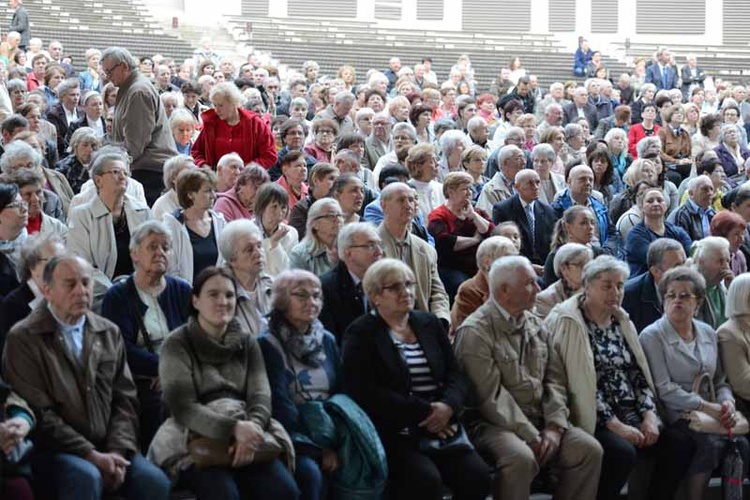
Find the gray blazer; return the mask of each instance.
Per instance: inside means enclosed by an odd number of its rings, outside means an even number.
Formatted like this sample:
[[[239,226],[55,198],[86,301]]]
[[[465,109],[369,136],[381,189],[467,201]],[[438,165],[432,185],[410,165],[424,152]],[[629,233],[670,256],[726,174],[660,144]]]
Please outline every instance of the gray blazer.
[[[645,329],[639,337],[651,370],[658,397],[663,405],[669,424],[679,420],[684,412],[696,410],[702,401],[700,396],[692,391],[695,378],[705,371],[712,377],[718,403],[732,398],[732,392],[725,375],[718,352],[718,342],[716,333],[711,326],[698,320],[693,320],[693,328],[697,345],[697,353],[689,349],[681,340],[678,334],[666,317],[663,317]]]

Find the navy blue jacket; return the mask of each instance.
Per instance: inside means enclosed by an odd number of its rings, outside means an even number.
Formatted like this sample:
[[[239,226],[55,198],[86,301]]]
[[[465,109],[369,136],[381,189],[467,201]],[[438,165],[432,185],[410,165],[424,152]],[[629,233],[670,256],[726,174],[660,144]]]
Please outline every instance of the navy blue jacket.
[[[625,283],[624,295],[622,306],[629,315],[635,327],[638,335],[647,327],[663,316],[663,304],[658,300],[656,286],[650,271],[638,276],[630,279]]]
[[[144,346],[138,345],[139,326],[140,322],[134,318],[138,317],[143,318],[147,308],[138,295],[132,275],[125,280],[116,283],[108,290],[103,299],[102,306],[102,315],[116,324],[121,330],[125,344],[128,364],[133,374],[143,376],[154,377],[158,376],[158,354],[151,352]],[[172,331],[186,323],[188,316],[191,291],[191,286],[184,280],[166,275],[166,287],[158,298],[158,302],[167,320],[168,328]]]
[[[692,241],[687,233],[680,227],[665,221],[665,231],[663,236],[660,236],[650,230],[642,221],[631,229],[627,236],[626,249],[627,256],[626,259],[630,267],[631,277],[638,276],[648,271],[647,258],[647,254],[650,243],[660,238],[671,238],[681,243],[686,255],[690,255],[690,249],[692,245]]]

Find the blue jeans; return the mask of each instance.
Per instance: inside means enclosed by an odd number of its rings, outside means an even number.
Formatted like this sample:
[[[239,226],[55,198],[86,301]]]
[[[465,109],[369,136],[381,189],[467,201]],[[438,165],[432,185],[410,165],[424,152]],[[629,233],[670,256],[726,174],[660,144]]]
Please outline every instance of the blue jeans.
[[[326,498],[324,477],[322,472],[317,462],[311,457],[307,455],[299,454],[296,457],[296,464],[295,477],[301,493],[301,500],[318,500]]]
[[[247,499],[280,500],[295,500],[300,497],[300,492],[291,474],[278,458],[270,463],[260,464],[252,464],[241,468],[235,469],[224,467],[213,467],[202,469],[193,467],[181,473],[180,478],[180,485],[191,489],[196,495],[198,500],[243,500]]]
[[[103,492],[103,486],[101,474],[95,465],[78,456],[64,453],[55,453],[47,451],[38,451],[32,461],[33,472],[38,483],[44,483],[41,488],[55,488],[57,500],[100,500]],[[148,461],[141,454],[136,454],[130,461],[123,486],[116,493],[130,500],[168,500],[170,491],[170,480],[159,468]],[[51,481],[39,481],[43,478],[51,478]]]

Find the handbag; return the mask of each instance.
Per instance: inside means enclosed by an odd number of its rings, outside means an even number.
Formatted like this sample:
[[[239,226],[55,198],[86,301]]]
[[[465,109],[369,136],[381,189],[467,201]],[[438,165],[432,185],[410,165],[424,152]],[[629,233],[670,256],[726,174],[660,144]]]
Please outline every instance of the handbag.
[[[689,428],[695,432],[724,435],[731,433],[737,435],[742,435],[747,434],[750,429],[750,425],[747,419],[741,412],[737,411],[736,414],[737,424],[730,430],[722,426],[719,420],[705,412],[700,410],[692,410],[684,414],[684,418],[688,421]],[[715,390],[712,379],[706,371],[695,378],[693,385],[693,392],[699,395],[704,399],[710,402],[716,402]]]
[[[723,459],[722,468],[722,498],[725,500],[743,500],[744,465],[742,456],[737,443],[737,439],[730,429],[729,436],[729,442]]]
[[[419,441],[419,451],[429,456],[443,456],[455,453],[470,451],[475,448],[470,441],[464,427],[459,423],[451,425],[454,430],[454,435],[448,438],[430,437],[422,437]]]
[[[209,438],[200,436],[196,436],[188,441],[188,452],[195,465],[200,468],[232,466],[233,462],[233,447],[226,443]],[[256,448],[249,461],[240,465],[242,466],[254,463],[267,463],[279,458],[284,451],[284,447],[270,434],[264,431],[264,439]]]

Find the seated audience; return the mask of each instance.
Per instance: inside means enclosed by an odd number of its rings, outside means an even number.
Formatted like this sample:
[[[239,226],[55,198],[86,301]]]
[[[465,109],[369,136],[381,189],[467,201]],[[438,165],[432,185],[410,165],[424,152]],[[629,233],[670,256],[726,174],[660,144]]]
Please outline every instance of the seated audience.
[[[224,263],[217,246],[225,223],[223,216],[212,209],[216,194],[216,175],[206,168],[184,169],[175,179],[175,187],[180,207],[178,211],[164,214],[163,220],[172,234],[173,257],[170,261],[169,273],[191,283],[203,269]]]
[[[165,214],[174,214],[180,210],[180,205],[176,190],[176,179],[183,170],[195,168],[195,164],[192,158],[188,155],[181,154],[168,159],[164,164],[164,171],[163,176],[165,191],[155,202],[152,208],[152,214],[156,220],[163,220]]]
[[[253,221],[260,231],[262,236],[264,253],[266,260],[266,269],[269,275],[274,276],[290,267],[290,257],[289,252],[298,244],[299,239],[295,229],[284,222],[288,213],[288,194],[282,187],[275,183],[267,183],[260,186],[255,195],[253,210],[254,216]]]
[[[226,465],[200,468],[190,457],[179,475],[179,484],[191,490],[201,499],[216,500],[246,498],[254,495],[265,499],[298,498],[300,492],[288,467],[291,444],[287,433],[272,418],[271,391],[261,350],[256,340],[235,319],[237,296],[234,282],[230,271],[212,266],[205,269],[196,277],[191,298],[191,312],[186,324],[171,333],[162,346],[159,363],[159,373],[165,404],[172,417],[163,424],[152,443],[151,456],[158,465],[165,467],[174,460],[174,451],[165,446],[167,453],[159,453],[157,445],[170,439],[176,441],[173,447],[187,447],[187,432],[207,440],[228,455]],[[256,447],[270,435],[286,450],[280,457],[264,462],[253,460]]]
[[[556,250],[553,262],[554,273],[558,280],[550,285],[543,291],[539,292],[536,297],[535,307],[534,311],[543,321],[555,306],[565,301],[575,294],[579,292],[582,287],[582,271],[586,264],[595,257],[590,247],[576,243],[566,243]]]
[[[101,140],[90,127],[80,127],[72,134],[69,144],[70,154],[59,162],[55,168],[65,176],[72,190],[73,194],[79,194],[84,183],[90,179],[89,173],[92,156],[99,148],[101,144]]]
[[[370,266],[364,278],[364,290],[376,313],[362,316],[347,329],[343,345],[343,369],[346,391],[364,410],[372,420],[383,443],[388,461],[390,497],[396,499],[423,498],[440,498],[444,482],[458,498],[485,499],[490,489],[489,468],[471,446],[458,447],[453,451],[435,453],[419,445],[424,441],[451,437],[458,432],[465,433],[457,418],[462,412],[468,387],[458,366],[443,326],[434,313],[414,311],[416,279],[408,265],[394,259],[384,259]]]
[[[750,158],[750,150],[740,144],[739,130],[735,124],[726,123],[721,126],[720,143],[714,150],[722,164],[725,173],[730,179],[734,178],[740,182],[744,182],[747,178],[746,164]]]
[[[551,145],[545,143],[536,145],[531,153],[533,170],[536,171],[540,179],[539,200],[548,205],[550,205],[555,200],[557,193],[563,191],[566,186],[564,175],[550,171],[555,162],[556,154]]]
[[[55,256],[47,263],[43,274],[45,302],[36,307],[29,316],[13,327],[6,341],[4,371],[6,380],[30,406],[39,418],[39,425],[34,438],[35,449],[32,465],[34,476],[46,479],[37,483],[39,487],[63,500],[77,500],[83,498],[101,498],[104,491],[113,492],[132,500],[147,498],[168,500],[170,485],[167,476],[139,453],[138,436],[138,407],[135,385],[126,364],[126,354],[119,328],[91,311],[94,279],[92,266],[81,257],[69,255]],[[93,387],[82,385],[79,380],[97,381]],[[61,342],[49,342],[50,338],[60,338]]]
[[[411,177],[409,183],[416,190],[417,194],[418,207],[422,214],[427,217],[437,208],[445,202],[445,197],[443,185],[437,180],[438,176],[438,171],[437,158],[432,145],[424,144],[420,144],[409,149],[408,155],[406,159],[406,164]]]
[[[365,198],[364,193],[364,184],[356,174],[350,173],[341,173],[334,182],[331,189],[330,196],[338,202],[344,215],[343,225],[360,221],[359,213],[362,209]]]
[[[557,362],[548,351],[552,334],[532,312],[538,290],[536,274],[527,258],[520,256],[509,256],[494,263],[489,272],[490,299],[465,321],[457,332],[456,356],[475,392],[475,405],[466,409],[463,419],[472,435],[472,441],[483,456],[489,457],[496,470],[494,498],[529,498],[532,481],[543,467],[552,467],[559,482],[555,492],[555,498],[595,498],[598,481],[598,473],[602,464],[602,448],[592,436],[570,424],[566,404],[567,397],[562,374],[549,365]],[[498,351],[506,353],[501,361],[493,354]],[[516,339],[520,330],[523,340]]]
[[[710,236],[694,243],[693,254],[693,267],[703,278],[705,282],[704,286],[705,290],[704,294],[705,300],[701,300],[698,304],[696,318],[716,329],[726,321],[726,296],[727,288],[734,276],[730,267],[730,244],[725,238]]]
[[[639,334],[647,327],[659,319],[663,313],[663,303],[657,294],[657,287],[665,272],[675,267],[685,264],[686,258],[686,253],[681,243],[675,239],[667,238],[660,238],[651,242],[648,246],[647,259],[648,271],[638,276],[631,277],[625,284],[622,307],[629,314],[630,318]]]
[[[306,225],[309,208],[316,201],[325,197],[329,196],[334,182],[340,173],[338,169],[329,163],[317,163],[310,169],[309,180],[309,190],[307,196],[295,204],[290,213],[288,221],[290,225],[296,230],[300,238],[304,238],[306,231]]]
[[[640,340],[652,372],[657,394],[662,405],[666,426],[662,432],[667,441],[657,449],[656,464],[653,477],[658,479],[658,484],[674,483],[675,488],[668,491],[673,495],[679,480],[687,476],[687,487],[691,493],[691,498],[703,498],[705,487],[712,472],[721,462],[727,442],[721,435],[691,430],[684,412],[699,411],[718,421],[723,428],[729,429],[736,425],[735,402],[721,363],[716,332],[713,327],[694,318],[700,303],[706,299],[706,281],[694,270],[681,266],[665,273],[659,285],[659,294],[664,303],[664,316],[641,333]],[[749,456],[746,438],[739,436],[736,443],[745,461]],[[706,383],[698,383],[698,378],[708,377]],[[705,384],[711,384],[710,393]],[[671,498],[665,494],[658,498]]]
[[[143,449],[147,449],[150,442],[162,422],[163,409],[158,371],[159,354],[162,343],[169,333],[186,322],[188,314],[187,306],[190,295],[190,287],[184,280],[167,275],[171,253],[171,234],[163,223],[151,219],[133,229],[130,244],[130,254],[134,269],[133,274],[114,284],[103,297],[101,314],[118,326],[124,340],[128,365],[135,381],[140,408],[140,442]]]
[[[710,232],[711,236],[723,237],[729,242],[731,262],[730,263],[730,269],[735,277],[747,272],[747,262],[743,253],[740,248],[742,244],[747,225],[741,215],[728,210],[722,210],[715,215],[711,221],[710,228]]]
[[[683,229],[694,242],[710,235],[710,222],[716,213],[712,206],[714,195],[714,186],[711,178],[707,175],[701,175],[691,179],[688,183],[688,198],[685,203],[670,214],[670,220],[674,225]]]
[[[543,280],[546,288],[558,280],[554,270],[554,260],[557,249],[568,243],[577,243],[591,248],[595,257],[601,254],[603,250],[595,241],[596,222],[592,210],[586,206],[575,205],[566,210],[561,217],[555,224],[552,235],[552,240],[550,246],[550,252],[547,256],[544,266]]]
[[[58,219],[52,217],[43,212],[45,191],[44,189],[45,181],[41,174],[36,170],[24,169],[19,169],[9,177],[9,181],[18,186],[22,200],[27,204],[28,210],[28,221],[26,227],[28,235],[54,233],[60,236],[64,240],[67,238],[68,226]]]
[[[750,367],[750,344],[747,339],[750,332],[750,274],[745,274],[736,277],[729,286],[726,299],[726,313],[727,321],[719,327],[717,331],[720,353],[720,359],[727,376],[727,380],[739,401],[736,406],[746,412],[750,401],[750,385],[748,376]]]
[[[217,193],[223,193],[234,188],[236,180],[244,166],[242,159],[237,153],[232,152],[224,155],[220,158],[216,166],[217,186]]]
[[[293,151],[280,158],[281,177],[274,182],[285,189],[288,195],[288,210],[291,211],[297,203],[298,203],[308,195],[309,189],[306,182],[307,178],[307,165],[302,152],[298,151]]]

